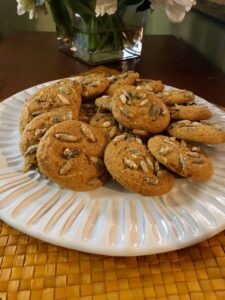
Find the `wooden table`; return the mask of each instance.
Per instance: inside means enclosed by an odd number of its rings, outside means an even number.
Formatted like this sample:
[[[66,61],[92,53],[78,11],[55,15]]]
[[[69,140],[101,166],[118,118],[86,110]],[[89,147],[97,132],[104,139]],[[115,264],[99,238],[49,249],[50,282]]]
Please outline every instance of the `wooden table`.
[[[49,244],[28,236],[0,222],[0,299],[48,299],[71,299],[96,300],[107,299],[111,300],[124,299],[225,299],[225,236],[224,232],[197,245],[182,250],[170,252],[163,254],[141,257],[119,258],[99,256],[66,249]],[[225,76],[205,59],[183,42],[178,40],[172,36],[150,36],[145,38],[142,59],[110,64],[117,69],[136,69],[142,77],[160,79],[167,84],[191,90],[196,94],[208,100],[221,106],[225,106]],[[14,33],[6,40],[0,44],[0,100],[28,87],[47,81],[72,75],[89,69],[89,67],[62,53],[57,51],[56,38],[53,33],[27,33]]]

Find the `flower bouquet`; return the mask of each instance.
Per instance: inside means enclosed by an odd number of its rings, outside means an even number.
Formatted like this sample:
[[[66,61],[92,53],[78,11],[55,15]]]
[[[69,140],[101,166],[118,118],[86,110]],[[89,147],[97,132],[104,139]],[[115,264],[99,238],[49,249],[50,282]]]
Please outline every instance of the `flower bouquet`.
[[[174,22],[180,22],[184,18],[186,11],[190,10],[193,4],[193,0],[97,0],[91,0],[87,1],[79,0],[17,0],[18,4],[18,14],[22,14],[28,11],[30,18],[37,15],[42,12],[46,13],[46,2],[48,2],[54,21],[56,25],[59,48],[79,59],[90,64],[95,64],[117,60],[121,60],[139,57],[141,53],[144,24],[147,10],[153,11],[159,4],[164,4],[167,16]]]

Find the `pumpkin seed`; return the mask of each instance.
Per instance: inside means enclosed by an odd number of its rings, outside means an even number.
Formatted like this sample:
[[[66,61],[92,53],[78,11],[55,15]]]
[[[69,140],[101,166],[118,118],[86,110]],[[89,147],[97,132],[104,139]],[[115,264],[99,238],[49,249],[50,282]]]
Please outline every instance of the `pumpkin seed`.
[[[136,169],[134,170],[138,169],[138,165],[132,160],[127,158],[124,158],[123,162],[125,163],[123,164],[131,169]]]
[[[140,165],[144,173],[148,173],[149,171],[147,165],[147,163],[143,160],[141,160],[140,163]]]
[[[59,172],[60,175],[67,175],[70,170],[72,169],[73,165],[73,159],[70,159],[68,160],[60,167]]]
[[[63,133],[57,133],[56,132],[55,137],[61,141],[68,142],[77,142],[78,138],[75,136]]]
[[[193,158],[192,161],[193,163],[200,164],[204,164],[205,162],[206,161],[202,158]]]
[[[86,139],[90,142],[96,142],[96,139],[93,133],[88,127],[86,124],[82,124],[80,127],[81,132],[85,138],[88,138]]]
[[[160,112],[159,113],[159,109],[157,105],[156,104],[152,104],[150,108],[149,109],[148,113],[150,118],[154,121],[157,120],[158,117]]]
[[[35,132],[35,136],[39,138],[40,137],[41,137],[46,133],[47,129],[48,128],[39,128],[41,129],[37,129]]]
[[[108,131],[108,136],[109,138],[113,138],[116,134],[117,128],[118,127],[114,126]]]
[[[182,154],[180,154],[179,157],[179,164],[182,170],[185,170],[186,168],[186,166],[184,158]]]
[[[34,145],[29,146],[26,151],[25,154],[25,156],[28,155],[36,153],[38,146],[38,144],[34,144]]]
[[[159,184],[159,180],[155,178],[145,177],[144,178],[144,182],[145,182],[151,185],[158,185]]]
[[[61,102],[66,105],[70,105],[70,101],[64,96],[60,94],[59,95],[58,93],[57,98],[59,98],[60,102]]]
[[[81,151],[78,149],[72,149],[66,148],[63,152],[64,157],[67,159],[73,158],[79,155],[80,155]]]

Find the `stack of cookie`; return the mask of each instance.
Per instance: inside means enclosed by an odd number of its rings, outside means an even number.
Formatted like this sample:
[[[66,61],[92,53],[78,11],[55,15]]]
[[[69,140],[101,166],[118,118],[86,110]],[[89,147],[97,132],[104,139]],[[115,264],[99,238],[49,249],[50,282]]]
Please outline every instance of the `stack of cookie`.
[[[161,80],[139,79],[139,74],[132,71],[121,73],[117,71],[105,68],[98,68],[91,72],[79,75],[70,79],[64,79],[39,90],[26,101],[20,116],[20,129],[21,133],[20,148],[25,160],[24,171],[34,167],[47,177],[63,187],[78,191],[91,190],[102,186],[110,175],[125,188],[134,192],[149,196],[161,195],[171,190],[177,175],[195,180],[208,180],[213,173],[212,163],[202,149],[194,143],[216,144],[225,142],[225,132],[215,125],[210,125],[204,121],[211,117],[211,113],[207,106],[198,105],[194,103],[194,93],[184,90],[173,90],[165,91]]]

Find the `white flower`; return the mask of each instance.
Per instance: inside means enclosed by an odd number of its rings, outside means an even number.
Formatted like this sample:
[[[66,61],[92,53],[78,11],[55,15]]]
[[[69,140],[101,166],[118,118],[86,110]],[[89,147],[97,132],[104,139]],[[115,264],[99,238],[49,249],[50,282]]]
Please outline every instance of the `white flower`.
[[[22,15],[26,13],[27,11],[29,14],[29,19],[32,19],[33,18],[33,14],[35,6],[34,1],[32,0],[16,0],[18,4],[17,5],[17,13],[18,15]]]
[[[109,15],[111,15],[115,13],[117,9],[117,0],[96,0],[96,5],[95,9],[96,17],[102,16],[107,13]]]
[[[160,4],[163,4],[165,7],[165,11],[167,16],[170,20],[171,21],[176,23],[180,22],[184,19],[186,12],[190,11],[191,7],[195,4],[195,0],[151,0],[151,8],[154,9]]]
[[[45,0],[16,0],[17,2],[17,13],[18,15],[22,15],[26,13],[27,11],[29,14],[29,19],[33,19],[34,16],[36,16],[42,12],[46,13],[45,2]]]

